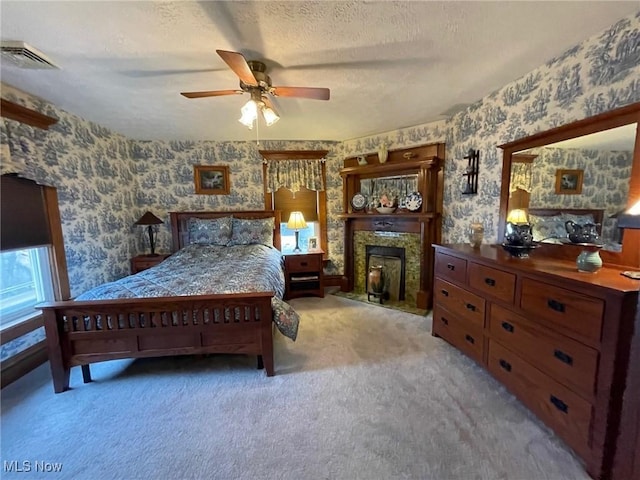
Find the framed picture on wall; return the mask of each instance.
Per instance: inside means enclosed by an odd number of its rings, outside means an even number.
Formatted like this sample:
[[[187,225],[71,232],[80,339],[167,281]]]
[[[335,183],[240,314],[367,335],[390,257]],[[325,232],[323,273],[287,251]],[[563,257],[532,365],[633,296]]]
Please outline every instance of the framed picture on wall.
[[[558,169],[556,172],[555,194],[581,194],[583,183],[583,169],[576,170]]]
[[[194,172],[195,194],[207,194],[211,195],[220,194],[230,194],[229,170],[229,166],[214,166],[194,165]]]

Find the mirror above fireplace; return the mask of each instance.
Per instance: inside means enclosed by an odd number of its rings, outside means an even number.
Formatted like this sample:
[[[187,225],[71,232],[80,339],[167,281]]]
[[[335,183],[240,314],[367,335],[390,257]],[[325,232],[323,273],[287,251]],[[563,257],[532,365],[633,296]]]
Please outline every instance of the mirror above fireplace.
[[[551,224],[551,219],[562,219],[553,233],[541,229],[540,237],[547,237],[536,254],[562,258],[575,258],[577,246],[564,244],[557,240],[564,232],[560,231],[566,220],[594,218],[599,225],[601,237],[606,246],[600,254],[606,264],[636,267],[640,266],[640,232],[618,230],[616,223],[616,214],[640,200],[640,147],[638,129],[640,118],[640,102],[544,132],[500,146],[504,151],[501,193],[499,238],[503,238],[507,219],[517,213],[526,212],[528,223]]]

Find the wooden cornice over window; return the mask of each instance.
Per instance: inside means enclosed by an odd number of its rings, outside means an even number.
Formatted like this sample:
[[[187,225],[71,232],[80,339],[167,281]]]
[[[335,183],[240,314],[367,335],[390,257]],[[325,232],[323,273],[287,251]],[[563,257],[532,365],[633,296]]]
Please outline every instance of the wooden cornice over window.
[[[57,123],[58,119],[51,117],[4,99],[1,99],[0,110],[0,116],[13,120],[35,127],[46,130],[53,124]]]
[[[328,150],[258,150],[265,160],[279,160],[302,159],[322,159],[328,154]]]

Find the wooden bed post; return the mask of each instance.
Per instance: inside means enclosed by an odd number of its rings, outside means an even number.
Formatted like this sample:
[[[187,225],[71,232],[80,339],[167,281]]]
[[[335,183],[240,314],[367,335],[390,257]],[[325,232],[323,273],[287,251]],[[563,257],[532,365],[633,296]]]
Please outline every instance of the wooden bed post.
[[[273,332],[271,304],[268,302],[267,306],[263,306],[260,310],[260,318],[261,326],[260,331],[261,339],[262,361],[258,363],[263,363],[267,377],[275,376],[273,350]]]
[[[48,351],[48,356],[51,370],[55,393],[60,393],[69,389],[70,375],[70,367],[66,367],[63,357],[55,309],[51,309],[43,308],[43,316],[46,335],[46,340]]]

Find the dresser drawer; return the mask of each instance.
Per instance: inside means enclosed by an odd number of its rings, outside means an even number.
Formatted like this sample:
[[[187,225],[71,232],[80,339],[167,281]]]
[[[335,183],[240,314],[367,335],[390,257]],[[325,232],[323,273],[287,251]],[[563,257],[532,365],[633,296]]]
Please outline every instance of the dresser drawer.
[[[472,323],[478,328],[484,328],[485,300],[478,296],[439,278],[435,278],[434,291],[435,302],[438,303],[458,317]]]
[[[459,283],[465,283],[466,279],[467,260],[442,253],[437,253],[435,260],[435,273],[440,276]]]
[[[318,271],[322,270],[322,254],[306,254],[302,255],[287,255],[285,258],[285,265],[288,272],[301,272]]]
[[[516,275],[512,273],[507,272],[490,267],[474,263],[469,263],[468,267],[469,273],[469,286],[475,289],[508,303],[513,304],[514,300],[516,279]]]
[[[475,360],[479,363],[483,363],[484,341],[481,328],[478,328],[466,322],[458,320],[455,315],[439,305],[435,305],[433,316],[433,332],[440,336]]]
[[[546,423],[554,429],[561,437],[581,455],[589,455],[589,433],[592,415],[592,405],[570,390],[557,382],[490,338],[489,343],[488,365],[489,371],[514,393],[535,413]]]
[[[559,326],[593,340],[599,341],[601,337],[601,332],[604,304],[603,300],[552,285],[524,278],[522,285],[520,304],[522,310],[550,321]]]
[[[504,308],[492,303],[488,319],[491,338],[499,342],[563,384],[568,385],[580,392],[588,399],[593,397],[599,356],[598,351],[562,335],[532,327],[529,321]]]

